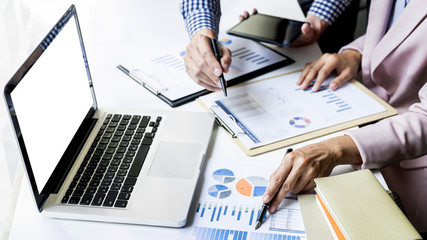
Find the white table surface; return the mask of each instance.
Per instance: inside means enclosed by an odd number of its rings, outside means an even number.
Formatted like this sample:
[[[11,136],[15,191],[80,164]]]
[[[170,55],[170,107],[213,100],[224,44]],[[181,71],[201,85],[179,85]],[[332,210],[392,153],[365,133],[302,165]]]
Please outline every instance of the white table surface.
[[[98,101],[100,106],[141,106],[153,108],[171,109],[169,106],[130,79],[115,67],[119,64],[136,68],[145,55],[151,54],[158,49],[167,49],[171,44],[180,45],[184,48],[188,40],[180,13],[179,1],[175,0],[152,1],[144,0],[96,0],[91,1],[76,1],[76,5]],[[10,232],[9,239],[167,239],[175,239],[179,229],[159,227],[52,219],[46,217],[38,212],[33,201],[27,180],[24,176],[17,202]],[[246,10],[252,11],[252,7],[257,7],[260,12],[284,16],[301,20],[305,19],[296,0],[265,0],[261,1],[247,0],[230,0],[222,2],[222,16],[221,29],[227,29],[238,21],[238,15]],[[247,159],[247,161],[260,161],[277,166],[281,161],[285,148],[254,157],[247,157],[231,139],[223,129],[215,128],[207,156],[208,160],[221,158],[234,159]],[[72,1],[55,2],[37,1],[29,3],[33,12],[31,19],[39,19],[33,24],[40,27],[29,35],[35,40],[30,45],[38,42],[68,7]],[[294,59],[296,63],[263,76],[272,76],[300,69],[308,62],[316,59],[322,54],[316,43],[302,48],[277,49],[286,55]],[[172,110],[195,111],[204,111],[195,101]],[[353,170],[350,166],[340,166],[335,169],[334,173],[344,172]]]

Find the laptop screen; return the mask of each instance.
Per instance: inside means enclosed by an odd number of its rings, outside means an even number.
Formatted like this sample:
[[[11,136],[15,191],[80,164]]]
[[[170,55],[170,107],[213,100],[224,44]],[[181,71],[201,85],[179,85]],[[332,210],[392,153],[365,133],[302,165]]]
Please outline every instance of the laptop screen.
[[[79,28],[76,22],[76,16],[74,11],[68,11],[37,48],[21,68],[19,72],[24,68],[21,79],[15,79],[15,85],[10,95],[22,137],[38,191],[41,192],[74,136],[94,103],[83,56]]]

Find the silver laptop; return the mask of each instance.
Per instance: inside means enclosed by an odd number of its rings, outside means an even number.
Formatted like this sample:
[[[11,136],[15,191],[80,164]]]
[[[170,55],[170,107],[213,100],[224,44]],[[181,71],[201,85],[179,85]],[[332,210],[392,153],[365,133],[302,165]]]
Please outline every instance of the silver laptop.
[[[129,109],[98,109],[75,7],[72,5],[5,86],[4,93],[11,120],[37,207],[42,212],[51,217],[57,218],[141,224],[179,227],[185,225],[189,209],[211,136],[214,119],[207,113]]]

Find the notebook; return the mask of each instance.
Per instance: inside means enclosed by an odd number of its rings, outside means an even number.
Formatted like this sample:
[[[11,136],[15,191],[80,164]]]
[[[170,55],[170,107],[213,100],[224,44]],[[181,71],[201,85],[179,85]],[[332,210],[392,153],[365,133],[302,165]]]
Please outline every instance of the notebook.
[[[72,5],[60,19],[5,86],[4,94],[11,121],[37,208],[48,216],[56,218],[179,227],[185,225],[189,209],[210,140],[214,120],[208,113],[196,112],[163,111],[159,110],[122,108],[98,108],[93,84],[85,51],[75,7]]]

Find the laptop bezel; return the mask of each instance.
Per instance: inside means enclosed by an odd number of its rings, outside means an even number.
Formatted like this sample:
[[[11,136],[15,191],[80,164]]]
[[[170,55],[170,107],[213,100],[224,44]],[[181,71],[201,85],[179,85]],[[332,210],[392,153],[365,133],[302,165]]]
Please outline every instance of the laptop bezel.
[[[38,210],[41,212],[46,201],[50,194],[58,192],[75,161],[78,155],[95,124],[97,119],[92,118],[95,112],[98,108],[86,54],[75,5],[71,5],[40,43],[24,62],[18,70],[6,84],[4,88],[4,96],[10,118],[24,165],[32,190]],[[13,102],[11,96],[12,92],[25,76],[27,72],[31,69],[34,64],[42,55],[66,24],[71,24],[73,18],[76,26],[82,52],[82,62],[85,66],[88,79],[88,85],[92,94],[93,104],[86,116],[67,148],[42,190],[38,189],[28,153],[26,149],[25,143]]]

